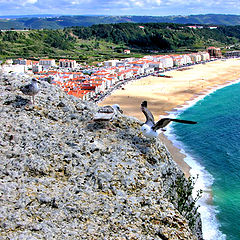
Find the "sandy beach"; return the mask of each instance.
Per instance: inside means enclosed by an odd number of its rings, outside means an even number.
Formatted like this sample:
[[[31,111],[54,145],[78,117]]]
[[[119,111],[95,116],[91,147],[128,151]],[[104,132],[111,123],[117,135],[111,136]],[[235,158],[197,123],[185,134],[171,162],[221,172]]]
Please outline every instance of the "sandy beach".
[[[212,90],[220,86],[224,86],[240,78],[240,59],[228,59],[226,60],[221,60],[190,66],[183,69],[174,70],[165,72],[165,75],[170,76],[169,78],[163,77],[155,77],[151,76],[130,82],[123,87],[123,89],[114,91],[111,95],[98,104],[101,105],[111,105],[115,103],[119,104],[123,110],[125,115],[133,116],[142,121],[146,120],[140,109],[140,105],[143,100],[147,100],[149,108],[152,112],[156,122],[160,116],[166,115],[175,109],[185,105],[187,101],[192,100],[201,95],[206,95]],[[166,146],[176,162],[188,178],[190,167],[185,163],[184,158],[185,156],[162,134],[159,136]]]

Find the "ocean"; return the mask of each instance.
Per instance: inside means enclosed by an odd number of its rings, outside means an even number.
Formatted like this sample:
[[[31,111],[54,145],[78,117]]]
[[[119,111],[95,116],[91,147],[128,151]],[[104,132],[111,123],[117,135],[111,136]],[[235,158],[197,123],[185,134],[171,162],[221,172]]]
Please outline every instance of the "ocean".
[[[183,153],[186,155],[185,161],[191,166],[191,174],[195,179],[195,195],[198,189],[204,190],[202,197],[198,202],[203,224],[203,236],[205,240],[240,240],[240,83],[238,82],[212,92],[206,96],[189,103],[186,107],[179,109],[175,112],[170,114],[181,119],[193,120],[199,123],[195,125],[189,125],[172,123],[166,133],[169,139],[173,141],[174,145],[181,148]]]

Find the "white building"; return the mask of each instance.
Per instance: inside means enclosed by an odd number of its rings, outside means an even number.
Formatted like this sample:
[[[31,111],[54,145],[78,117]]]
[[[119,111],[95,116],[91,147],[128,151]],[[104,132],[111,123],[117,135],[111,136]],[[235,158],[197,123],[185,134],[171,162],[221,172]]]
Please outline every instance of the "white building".
[[[26,65],[31,66],[32,65],[32,61],[30,60],[19,58],[18,59],[14,59],[13,62],[13,64]]]
[[[111,67],[115,67],[116,65],[119,61],[120,60],[108,60],[110,61],[105,61],[104,64],[104,66]]]
[[[135,61],[137,62],[133,62],[133,66],[141,67],[141,68],[145,69],[149,67],[149,63],[145,61]]]
[[[158,57],[157,59],[158,56],[154,56],[149,55],[145,56],[142,58],[140,59],[142,60],[148,60],[153,61],[157,61]]]
[[[34,73],[38,73],[42,71],[43,71],[43,66],[41,65],[36,64],[38,65],[33,65],[32,68],[32,72]]]
[[[146,69],[138,67],[133,68],[135,67],[131,68],[131,72],[128,72],[130,73],[126,76],[126,78],[130,78],[134,76],[139,76],[143,74],[144,74],[144,70]],[[132,73],[131,77],[129,74]]]
[[[169,68],[173,67],[174,63],[173,65],[173,60],[171,56],[165,55],[167,56],[162,56],[158,58],[158,62],[159,60],[162,64],[163,68]]]
[[[11,59],[7,59],[5,63],[8,65],[12,65],[13,64],[13,60]]]
[[[149,67],[156,69],[156,70],[164,68],[163,67],[163,66],[162,62],[158,61],[160,62],[151,62],[149,63]]]
[[[2,64],[2,71],[5,73],[13,72],[18,73],[27,73],[28,71],[28,67],[25,65],[8,65],[4,64],[3,66]]]
[[[198,53],[201,55],[201,60],[204,61],[209,61],[210,59],[210,54],[207,52],[202,52]]]
[[[154,73],[154,68],[150,67],[149,67],[145,69],[144,70],[145,74],[149,74]]]
[[[191,58],[188,54],[184,54],[186,55],[183,55],[185,64],[186,65],[192,64],[192,62]]]
[[[60,59],[59,62],[59,67],[66,68],[76,68],[77,66],[77,64],[75,60],[64,59]]]
[[[201,54],[197,53],[194,53],[189,55],[193,63],[198,63],[202,61],[202,59]]]
[[[123,78],[128,79],[133,77],[134,70],[136,70],[137,74],[138,74],[139,69],[137,68],[135,69],[128,69],[124,71],[123,70],[124,76],[125,77]]]
[[[178,56],[171,56],[173,60],[173,65],[179,67],[185,65],[185,63],[184,58],[180,55],[176,55]]]
[[[44,67],[49,67],[56,66],[55,60],[53,59],[40,59],[39,61],[39,65],[42,65]]]

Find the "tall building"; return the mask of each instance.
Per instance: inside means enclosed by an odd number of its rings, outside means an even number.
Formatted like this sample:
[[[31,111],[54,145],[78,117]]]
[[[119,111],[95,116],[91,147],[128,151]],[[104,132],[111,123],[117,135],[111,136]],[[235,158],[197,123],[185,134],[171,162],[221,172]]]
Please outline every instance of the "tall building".
[[[207,47],[207,50],[210,55],[210,57],[216,57],[217,58],[222,57],[222,53],[220,48],[213,47],[209,47],[208,49]]]
[[[56,64],[55,65],[55,60],[53,59],[40,59],[39,61],[39,65],[43,65],[41,66],[48,67],[55,66]]]
[[[59,67],[68,68],[74,68],[78,65],[77,64],[75,60],[61,59],[59,61]]]

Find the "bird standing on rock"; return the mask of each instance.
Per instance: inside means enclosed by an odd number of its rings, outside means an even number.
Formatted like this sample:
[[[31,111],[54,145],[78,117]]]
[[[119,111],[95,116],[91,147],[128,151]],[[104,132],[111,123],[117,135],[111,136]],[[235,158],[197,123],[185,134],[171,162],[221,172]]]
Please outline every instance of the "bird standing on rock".
[[[151,112],[148,110],[147,105],[147,101],[143,101],[141,104],[141,109],[146,118],[146,122],[141,126],[141,128],[143,135],[149,138],[154,138],[158,136],[159,132],[159,130],[163,128],[169,124],[171,121],[176,122],[188,124],[194,124],[198,123],[194,121],[175,119],[169,118],[164,118],[160,119],[157,123],[154,122],[154,118]]]
[[[32,96],[33,102],[34,105],[34,97],[40,90],[38,86],[39,81],[37,79],[33,78],[31,83],[21,87],[20,89],[23,94],[27,95]]]
[[[123,111],[121,110],[119,105],[117,104],[113,104],[115,105],[109,106],[109,105],[101,107],[98,111],[93,118],[94,121],[109,121],[113,118],[116,113],[117,115],[117,112],[123,113]]]
[[[109,106],[109,105],[101,107],[99,109],[95,115],[94,114],[93,121],[98,123],[103,124],[103,126],[109,130],[115,130],[114,128],[110,127],[110,123],[112,119],[120,113],[122,114],[123,112],[118,104],[113,104],[115,105]],[[105,124],[106,123],[108,124]]]

